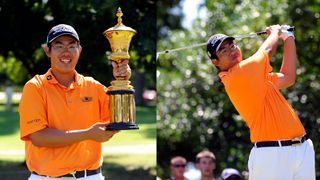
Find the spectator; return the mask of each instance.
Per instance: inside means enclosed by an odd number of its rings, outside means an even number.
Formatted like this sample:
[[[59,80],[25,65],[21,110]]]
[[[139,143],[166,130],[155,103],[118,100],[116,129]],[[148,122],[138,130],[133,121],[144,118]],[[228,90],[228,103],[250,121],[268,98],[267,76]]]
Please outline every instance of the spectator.
[[[217,179],[214,177],[214,171],[216,168],[216,159],[214,154],[208,150],[204,150],[197,154],[196,159],[196,164],[197,168],[201,171],[201,180],[213,180]]]
[[[185,180],[184,175],[186,164],[187,162],[185,158],[181,156],[176,156],[172,158],[170,164],[171,162],[171,170],[172,176],[167,180]]]
[[[222,180],[240,180],[241,176],[238,170],[231,168],[226,168],[222,171],[221,176]]]

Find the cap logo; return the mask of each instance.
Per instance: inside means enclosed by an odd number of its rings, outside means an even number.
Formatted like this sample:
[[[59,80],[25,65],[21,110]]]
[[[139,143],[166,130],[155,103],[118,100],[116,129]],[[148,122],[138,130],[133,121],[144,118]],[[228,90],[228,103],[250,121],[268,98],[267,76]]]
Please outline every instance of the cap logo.
[[[64,24],[59,24],[61,25],[54,26],[49,32],[47,36],[47,43],[48,45],[55,39],[63,35],[69,35],[73,37],[78,41],[79,41],[79,38],[77,33],[73,28],[72,26]]]
[[[217,48],[220,44],[221,43],[221,39],[218,40],[214,43],[212,47],[215,53],[216,53],[218,49]]]
[[[61,32],[72,32],[70,33],[74,32],[72,30],[65,27],[61,27],[58,29],[54,32],[53,31],[53,35],[54,35]]]

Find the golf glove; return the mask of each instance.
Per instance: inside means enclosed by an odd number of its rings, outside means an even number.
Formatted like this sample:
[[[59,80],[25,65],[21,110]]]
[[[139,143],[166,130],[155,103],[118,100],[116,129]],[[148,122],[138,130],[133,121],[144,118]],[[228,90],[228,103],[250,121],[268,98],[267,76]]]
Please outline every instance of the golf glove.
[[[281,25],[281,33],[279,37],[284,41],[289,37],[291,36],[291,37],[295,38],[294,35],[294,31],[289,31],[287,30],[291,27],[288,25]]]

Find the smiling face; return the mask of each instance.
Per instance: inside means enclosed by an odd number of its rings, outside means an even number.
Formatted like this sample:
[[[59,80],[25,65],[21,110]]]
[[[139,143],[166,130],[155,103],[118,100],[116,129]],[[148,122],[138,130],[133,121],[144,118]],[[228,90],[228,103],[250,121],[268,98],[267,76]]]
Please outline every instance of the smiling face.
[[[73,75],[75,71],[75,67],[78,61],[82,49],[78,42],[73,37],[65,35],[63,35],[54,40],[51,44],[51,48],[47,47],[43,48],[48,57],[50,58],[52,71],[55,74],[61,74],[66,75],[68,74]]]
[[[219,49],[216,54],[216,56],[219,58],[215,59],[212,59],[212,63],[217,66],[218,66],[221,71],[225,71],[232,67],[236,64],[242,61],[242,54],[239,47],[235,44],[233,40],[229,39],[226,39],[221,45]]]

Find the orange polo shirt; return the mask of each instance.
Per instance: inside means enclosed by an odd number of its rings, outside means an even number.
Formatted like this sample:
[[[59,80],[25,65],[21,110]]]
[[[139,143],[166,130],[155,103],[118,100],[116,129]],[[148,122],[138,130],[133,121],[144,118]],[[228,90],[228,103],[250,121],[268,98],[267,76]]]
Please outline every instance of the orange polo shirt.
[[[288,103],[279,90],[274,84],[278,78],[276,74],[271,72],[272,68],[270,65],[268,54],[264,51],[259,51],[254,55],[247,59],[237,64],[225,72],[220,72],[219,76],[231,101],[250,129],[251,142],[291,139],[305,134],[305,130],[294,110]]]
[[[43,75],[37,75],[27,82],[24,87],[19,107],[20,119],[20,138],[25,141],[26,162],[30,171],[34,171],[41,175],[56,176],[60,176],[78,170],[95,169],[102,165],[101,143],[91,140],[87,140],[61,147],[52,148],[46,147],[38,147],[33,145],[29,139],[29,135],[42,129],[47,128],[54,128],[60,130],[76,130],[89,128],[94,124],[98,122],[105,122],[109,121],[109,99],[105,87],[91,77],[85,77],[79,74],[75,73],[75,81],[67,88],[59,84],[49,69],[47,73]]]

